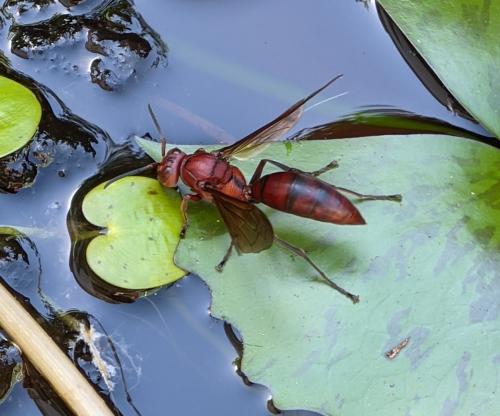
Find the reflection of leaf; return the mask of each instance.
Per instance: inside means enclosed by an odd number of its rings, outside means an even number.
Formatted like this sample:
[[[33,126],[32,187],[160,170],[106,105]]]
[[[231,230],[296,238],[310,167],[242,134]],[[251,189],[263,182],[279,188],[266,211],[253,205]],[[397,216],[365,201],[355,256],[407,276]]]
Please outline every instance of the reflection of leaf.
[[[345,227],[311,221],[266,209],[278,235],[304,248],[336,282],[361,297],[360,304],[354,305],[322,283],[307,264],[276,247],[261,253],[232,257],[221,275],[213,269],[225,252],[229,239],[213,207],[206,204],[193,205],[189,211],[190,224],[186,239],[181,241],[175,260],[180,266],[199,275],[209,285],[213,295],[212,314],[235,325],[241,333],[244,343],[243,370],[251,381],[270,386],[276,407],[283,409],[305,408],[329,415],[441,414],[456,410],[456,414],[496,414],[500,400],[494,389],[499,381],[500,267],[500,151],[476,142],[443,136],[414,136],[409,141],[397,136],[383,136],[364,139],[293,143],[290,155],[282,144],[274,145],[262,155],[305,170],[316,169],[336,158],[341,166],[324,177],[330,182],[363,192],[404,194],[402,204],[374,201],[358,205],[368,224],[362,227]],[[409,336],[411,341],[394,360],[388,360],[384,354]],[[256,160],[238,163],[248,178],[257,164]],[[157,155],[158,146],[148,142],[152,156]]]
[[[468,138],[486,142],[489,138],[456,126],[450,124],[435,118],[427,117],[404,111],[392,108],[368,108],[362,111],[347,115],[336,121],[329,123],[301,130],[289,139],[292,140],[325,140],[341,138],[351,138],[369,136],[400,134],[442,134]]]
[[[40,104],[33,93],[28,89],[22,85],[5,77],[0,76],[0,158],[1,158],[23,147],[33,136],[37,129],[41,116],[41,108]]]
[[[458,100],[473,116],[498,137],[500,137],[500,41],[500,2],[479,0],[448,0],[437,3],[431,0],[418,1],[380,0],[381,4],[446,86]]]
[[[164,190],[157,180],[141,177],[126,177],[103,189],[104,185],[99,185],[87,194],[82,205],[83,212],[88,221],[98,226],[106,227],[106,234],[93,238],[87,249],[87,262],[94,272],[105,281],[117,287],[128,289],[144,289],[156,287],[170,283],[182,277],[185,273],[173,264],[173,254],[178,243],[182,224],[179,194],[173,190]]]

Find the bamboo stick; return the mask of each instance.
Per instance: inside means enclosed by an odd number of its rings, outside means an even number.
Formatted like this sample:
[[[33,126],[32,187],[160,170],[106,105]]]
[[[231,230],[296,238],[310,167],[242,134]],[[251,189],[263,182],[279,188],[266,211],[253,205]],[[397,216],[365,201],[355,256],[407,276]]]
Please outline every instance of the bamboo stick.
[[[73,412],[77,416],[114,416],[114,414],[86,379],[45,331],[8,290],[0,278],[0,327],[8,334],[10,338],[21,350],[23,354],[38,371],[51,385],[59,396]]]

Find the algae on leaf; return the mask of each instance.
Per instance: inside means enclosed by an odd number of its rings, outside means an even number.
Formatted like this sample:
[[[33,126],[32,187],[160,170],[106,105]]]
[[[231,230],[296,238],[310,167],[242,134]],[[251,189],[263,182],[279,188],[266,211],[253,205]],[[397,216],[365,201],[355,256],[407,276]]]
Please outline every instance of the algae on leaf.
[[[33,136],[36,131],[41,118],[41,105],[35,96],[29,89],[18,83],[0,75],[0,158],[1,158],[23,147]]]
[[[500,139],[500,2],[480,0],[443,0],[438,2],[431,0],[378,0],[440,79],[460,103],[485,127]]]
[[[231,257],[222,274],[213,270],[229,245],[229,237],[213,206],[202,203],[190,205],[188,231],[176,254],[177,265],[198,275],[209,285],[213,298],[211,314],[232,323],[240,332],[244,342],[242,369],[251,381],[269,386],[277,408],[313,410],[328,415],[446,414],[454,410],[459,414],[495,414],[500,405],[500,395],[496,387],[500,381],[500,331],[500,153],[497,149],[473,141],[433,135],[407,137],[383,136],[355,140],[313,141],[294,143],[290,150],[278,142],[261,155],[304,170],[314,170],[336,158],[339,168],[323,176],[328,182],[365,193],[402,193],[403,204],[379,201],[362,202],[358,207],[367,221],[367,226],[350,227],[321,223],[264,208],[278,235],[304,248],[327,274],[346,289],[361,296],[356,306],[320,281],[308,264],[278,247],[256,254]],[[409,344],[392,360],[387,359],[385,353],[409,337]],[[259,160],[238,163],[248,179]],[[147,142],[147,151],[155,158],[158,154],[158,145]]]

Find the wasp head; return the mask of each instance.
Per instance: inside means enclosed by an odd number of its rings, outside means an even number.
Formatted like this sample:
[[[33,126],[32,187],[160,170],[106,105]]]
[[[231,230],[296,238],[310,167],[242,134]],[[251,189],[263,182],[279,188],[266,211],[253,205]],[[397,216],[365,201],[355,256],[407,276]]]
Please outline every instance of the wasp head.
[[[181,164],[186,154],[177,148],[173,148],[166,153],[162,160],[158,165],[157,169],[157,173],[158,179],[163,186],[168,187],[176,187],[179,179],[180,174]]]

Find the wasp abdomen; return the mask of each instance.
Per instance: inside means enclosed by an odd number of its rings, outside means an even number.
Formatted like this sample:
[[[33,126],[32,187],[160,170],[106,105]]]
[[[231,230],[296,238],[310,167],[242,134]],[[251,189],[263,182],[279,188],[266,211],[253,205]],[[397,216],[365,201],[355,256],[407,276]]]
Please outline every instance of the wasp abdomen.
[[[333,186],[313,176],[301,172],[290,171],[286,172],[278,172],[263,176],[251,185],[252,198],[255,202],[259,202],[281,211],[320,221],[338,224],[348,224],[352,225],[365,224],[365,221],[355,206]]]

